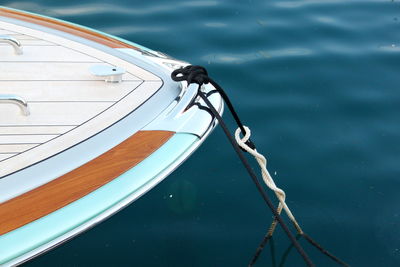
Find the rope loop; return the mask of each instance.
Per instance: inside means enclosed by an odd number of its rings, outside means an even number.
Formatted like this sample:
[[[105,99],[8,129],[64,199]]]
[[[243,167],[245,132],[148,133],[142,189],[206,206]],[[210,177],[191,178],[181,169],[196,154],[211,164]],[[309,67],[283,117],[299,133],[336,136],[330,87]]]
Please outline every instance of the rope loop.
[[[250,140],[251,132],[249,128],[247,126],[243,125],[244,130],[244,136],[242,137],[240,137],[240,133],[242,133],[243,135],[243,131],[239,127],[235,132],[235,138],[238,144],[239,142],[239,140],[249,148],[246,149],[245,147],[241,146],[240,145],[241,150],[245,152],[249,152],[249,150],[256,150],[256,147],[254,143]]]
[[[208,73],[206,69],[204,67],[196,65],[188,65],[188,66],[178,69],[174,70],[171,75],[171,78],[175,81],[187,81],[189,85],[191,83],[196,83],[200,85],[204,84],[208,84],[210,82],[210,78],[208,77]]]
[[[242,137],[240,137],[241,130],[239,127],[235,132],[235,137],[237,142],[239,143],[238,140],[239,140],[244,143],[246,143],[249,139],[250,141],[251,131],[247,126],[243,125],[243,126],[245,130],[245,135]]]

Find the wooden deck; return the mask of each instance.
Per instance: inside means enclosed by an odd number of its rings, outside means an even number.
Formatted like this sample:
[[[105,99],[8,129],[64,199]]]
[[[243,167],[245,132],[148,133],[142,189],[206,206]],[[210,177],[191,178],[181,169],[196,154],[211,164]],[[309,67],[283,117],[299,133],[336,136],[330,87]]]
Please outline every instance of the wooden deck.
[[[165,143],[175,133],[166,131],[140,131],[119,145],[93,160],[82,166],[48,183],[22,195],[0,204],[0,235],[7,233],[59,209],[99,188],[100,187],[116,178],[143,160]]]

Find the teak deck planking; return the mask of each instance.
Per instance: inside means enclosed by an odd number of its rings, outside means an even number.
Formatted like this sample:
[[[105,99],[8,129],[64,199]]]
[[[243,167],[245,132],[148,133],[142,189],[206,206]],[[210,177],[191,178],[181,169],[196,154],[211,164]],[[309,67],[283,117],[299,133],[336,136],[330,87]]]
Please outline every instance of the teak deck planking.
[[[83,197],[116,178],[142,161],[166,142],[173,136],[174,132],[164,131],[139,131],[128,139],[98,157],[76,169],[50,182],[12,199],[0,204],[0,235],[7,233],[53,212]]]

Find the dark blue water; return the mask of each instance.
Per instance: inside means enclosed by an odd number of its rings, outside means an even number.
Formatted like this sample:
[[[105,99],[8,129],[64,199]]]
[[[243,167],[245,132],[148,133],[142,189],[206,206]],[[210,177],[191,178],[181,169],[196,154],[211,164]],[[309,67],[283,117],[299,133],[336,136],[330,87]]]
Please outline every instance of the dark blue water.
[[[328,249],[354,266],[400,266],[400,75],[400,2],[393,0],[346,1],[342,0],[248,1],[130,1],[120,0],[98,1],[3,1],[4,5],[67,20],[110,33],[196,64],[205,65],[211,74],[228,92],[246,124],[251,127],[255,142],[269,160],[269,169],[280,186],[287,192],[288,202],[304,229]],[[218,128],[197,152],[166,180],[132,205],[98,226],[64,245],[30,262],[27,266],[246,266],[270,222],[271,216],[221,132]],[[267,246],[257,266],[276,266],[290,243],[280,228],[274,238],[274,252]],[[303,241],[305,248],[318,266],[336,266]],[[300,256],[293,250],[288,256],[285,266],[304,266]]]

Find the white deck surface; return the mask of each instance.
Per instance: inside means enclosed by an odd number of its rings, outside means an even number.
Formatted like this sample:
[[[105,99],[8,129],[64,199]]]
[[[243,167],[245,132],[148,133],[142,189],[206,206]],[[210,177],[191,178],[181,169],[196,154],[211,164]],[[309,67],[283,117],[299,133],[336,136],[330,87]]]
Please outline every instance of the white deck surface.
[[[22,115],[18,107],[14,104],[0,103],[0,178],[24,168],[58,153],[90,137],[124,117],[153,95],[162,85],[162,81],[155,75],[137,66],[95,48],[52,34],[0,21],[0,34],[9,35],[19,40],[23,47],[24,55],[15,55],[13,49],[10,45],[0,43],[0,94],[14,94],[21,97],[27,101],[31,112],[29,116]],[[89,70],[91,66],[100,64],[121,67],[126,70],[122,83],[106,83],[102,78],[92,75]]]

